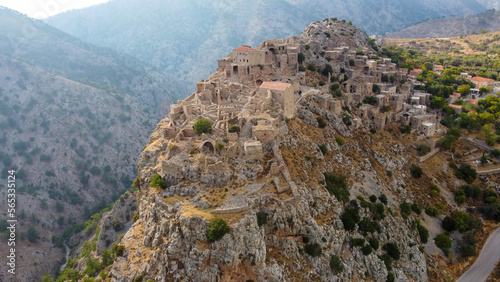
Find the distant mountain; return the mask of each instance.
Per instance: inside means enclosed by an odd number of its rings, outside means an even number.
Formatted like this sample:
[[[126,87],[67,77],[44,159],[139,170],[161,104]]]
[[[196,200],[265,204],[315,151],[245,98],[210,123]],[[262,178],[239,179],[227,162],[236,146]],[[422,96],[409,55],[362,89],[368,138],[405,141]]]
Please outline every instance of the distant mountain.
[[[425,19],[429,19],[446,16],[483,12],[487,9],[475,0],[441,0],[437,1],[433,0],[412,1],[404,0],[353,0],[349,1],[337,0],[286,0],[290,3],[320,18],[333,17],[343,18],[347,20],[351,20],[353,24],[370,34],[382,34],[388,32],[395,31],[414,24]]]
[[[488,9],[493,9],[500,10],[500,1],[498,0],[477,0],[478,2]]]
[[[341,1],[337,0],[284,0],[230,1],[174,0],[170,1],[158,0],[114,0],[104,4],[79,10],[71,11],[50,18],[46,21],[52,25],[90,43],[111,48],[133,56],[158,67],[171,77],[180,80],[181,96],[185,97],[194,90],[194,82],[204,79],[215,70],[217,59],[223,57],[236,46],[243,44],[256,45],[269,38],[281,38],[297,34],[310,22],[332,17],[349,20],[355,25],[372,34],[398,30],[427,18],[480,12],[486,9],[475,0],[443,0],[438,2],[429,0],[419,1],[417,5],[414,1],[386,0],[381,1],[369,0]]]
[[[93,46],[63,32],[41,21],[31,19],[9,9],[0,9],[0,52],[28,63],[34,66],[85,84],[134,97],[137,93],[141,93],[140,101],[151,107],[168,106],[171,101],[175,100],[168,89],[171,83],[158,71],[133,57],[121,54],[111,49]]]
[[[48,19],[48,23],[90,43],[111,48],[129,54],[163,69],[165,73],[183,82],[184,90],[189,84],[190,90],[185,90],[182,94],[186,97],[192,90],[193,82],[205,78],[216,69],[217,59],[222,57],[240,44],[256,45],[266,38],[284,37],[299,33],[309,23],[316,18],[282,0],[226,1],[180,0],[169,1],[157,0],[119,0],[88,8],[69,12]]]
[[[488,10],[488,11],[480,14],[472,15],[467,15],[459,17],[453,17],[428,21],[403,29],[400,31],[391,33],[387,33],[384,37],[389,38],[435,38],[452,37],[471,34],[475,33],[479,33],[483,30],[490,32],[500,31],[500,11]]]
[[[66,34],[40,21],[30,19],[11,10],[0,8],[0,198],[7,199],[7,177],[9,171],[15,170],[18,226],[16,232],[20,241],[28,239],[33,242],[20,242],[23,260],[18,261],[18,281],[39,281],[43,273],[59,267],[59,261],[64,258],[64,253],[51,245],[63,236],[67,239],[73,232],[86,227],[82,224],[94,212],[99,211],[117,199],[123,191],[129,188],[137,173],[136,165],[138,156],[158,120],[163,116],[164,105],[172,103],[174,99],[168,92],[164,76],[134,58],[118,54],[113,50],[92,46]],[[3,275],[7,273],[5,262],[0,264],[0,281],[10,281]],[[27,229],[32,228],[40,234],[38,240],[28,236]],[[7,244],[0,244],[0,253],[7,253]],[[4,212],[0,216],[2,227],[8,215]],[[4,228],[0,232],[1,239],[8,235]]]

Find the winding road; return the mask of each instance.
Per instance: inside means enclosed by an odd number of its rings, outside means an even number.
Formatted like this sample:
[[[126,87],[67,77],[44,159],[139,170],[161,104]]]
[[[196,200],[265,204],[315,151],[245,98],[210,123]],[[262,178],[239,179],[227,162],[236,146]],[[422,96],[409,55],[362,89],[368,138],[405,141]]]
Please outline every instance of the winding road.
[[[497,228],[488,238],[485,244],[482,249],[480,254],[476,261],[468,271],[463,274],[457,282],[481,282],[486,280],[494,269],[496,265],[500,259],[500,228]]]

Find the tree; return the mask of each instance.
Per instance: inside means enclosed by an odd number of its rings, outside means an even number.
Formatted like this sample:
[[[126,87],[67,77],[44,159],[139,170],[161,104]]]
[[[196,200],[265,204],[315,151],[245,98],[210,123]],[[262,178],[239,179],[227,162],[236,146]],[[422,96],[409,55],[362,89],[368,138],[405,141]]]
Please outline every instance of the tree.
[[[468,85],[463,85],[457,90],[462,96],[466,96],[469,95],[471,92],[471,87]]]
[[[204,133],[211,133],[212,131],[212,124],[210,121],[210,120],[202,118],[202,119],[197,120],[194,124],[194,132],[198,135],[200,135]]]
[[[398,247],[395,243],[386,243],[383,247],[383,248],[386,252],[392,259],[397,260],[399,259],[401,254]]]
[[[151,181],[150,186],[151,187],[158,187],[162,189],[166,189],[167,187],[167,182],[162,179],[161,178],[158,174],[154,174]]]
[[[42,278],[42,282],[52,282],[54,281],[50,274],[48,273],[46,273]]]
[[[453,217],[447,216],[443,219],[442,224],[442,226],[446,231],[451,232],[455,230],[456,230],[457,226],[457,222]]]
[[[440,233],[442,234],[437,235],[434,239],[436,246],[440,248],[447,254],[449,253],[449,249],[451,248],[452,244],[451,238],[450,238],[448,234],[444,233]]]
[[[460,166],[460,168],[456,171],[455,175],[457,178],[465,180],[468,183],[472,183],[477,177],[477,171],[468,164],[464,163],[463,162]]]
[[[313,244],[308,244],[304,247],[304,251],[311,256],[314,257],[320,256],[322,252],[322,248],[321,248],[320,244],[316,243],[311,243]]]
[[[110,250],[106,249],[105,249],[102,254],[101,256],[102,260],[102,264],[104,267],[110,265],[113,261],[112,256],[112,252]]]
[[[329,263],[331,270],[334,274],[337,274],[343,271],[343,264],[339,256],[335,255],[332,255]]]
[[[415,178],[421,178],[422,174],[423,173],[421,168],[418,166],[413,165],[410,169],[410,171],[411,175]]]
[[[217,218],[210,222],[210,225],[206,233],[206,236],[209,241],[212,242],[219,240],[227,233],[230,231],[230,228],[223,219]]]
[[[442,109],[446,104],[446,100],[442,97],[437,97],[433,99],[431,103],[431,106],[436,109]]]
[[[35,242],[39,239],[39,234],[37,230],[35,228],[31,227],[27,230],[27,238],[30,242],[34,243]]]

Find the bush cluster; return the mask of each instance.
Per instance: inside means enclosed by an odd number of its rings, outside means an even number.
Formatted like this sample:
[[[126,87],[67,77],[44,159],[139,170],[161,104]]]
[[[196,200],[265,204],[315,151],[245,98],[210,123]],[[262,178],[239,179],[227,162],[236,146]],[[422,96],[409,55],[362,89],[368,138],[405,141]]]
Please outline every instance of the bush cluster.
[[[206,236],[209,241],[212,242],[219,240],[227,233],[230,231],[230,228],[223,219],[217,218],[210,222],[210,225],[206,233]]]

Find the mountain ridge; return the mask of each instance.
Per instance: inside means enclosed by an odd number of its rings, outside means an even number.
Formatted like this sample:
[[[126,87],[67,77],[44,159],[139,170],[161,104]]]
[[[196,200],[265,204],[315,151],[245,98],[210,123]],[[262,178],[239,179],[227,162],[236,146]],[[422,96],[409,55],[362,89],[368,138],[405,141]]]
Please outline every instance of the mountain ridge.
[[[487,12],[476,14],[471,14],[458,17],[453,17],[441,19],[431,20],[405,28],[397,32],[393,32],[385,34],[384,37],[391,38],[432,38],[455,37],[462,35],[478,34],[483,30],[490,32],[500,31],[500,11],[488,10]]]

